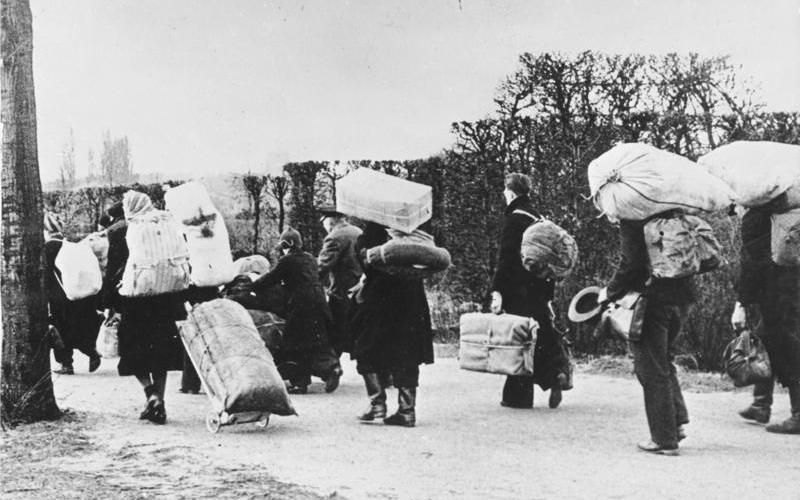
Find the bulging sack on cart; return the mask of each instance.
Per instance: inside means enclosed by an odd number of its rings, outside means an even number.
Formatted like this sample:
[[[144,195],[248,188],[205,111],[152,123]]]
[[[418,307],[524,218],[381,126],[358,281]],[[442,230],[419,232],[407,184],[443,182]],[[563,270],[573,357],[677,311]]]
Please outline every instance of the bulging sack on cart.
[[[382,269],[391,274],[403,274],[403,268],[428,274],[432,274],[446,270],[451,264],[451,258],[449,253],[446,249],[436,246],[432,235],[418,229],[409,234],[389,229],[391,239],[382,245],[368,249],[366,253],[366,262]]]
[[[772,260],[777,264],[783,266],[795,267],[800,266],[800,208],[783,213],[775,214],[771,215],[771,242]]]
[[[129,218],[126,239],[129,255],[122,277],[119,294],[123,296],[149,296],[182,291],[190,286],[190,274],[187,244],[180,227],[169,212],[152,210],[142,215]]]
[[[578,247],[573,237],[564,229],[548,220],[541,220],[528,227],[523,234],[521,244],[521,259],[524,268],[544,278],[554,277],[563,278],[570,274],[578,262]]]
[[[800,207],[800,146],[766,141],[736,141],[717,148],[698,159],[698,163],[706,167],[710,172],[730,186],[736,196],[736,203],[748,207],[763,205],[786,192],[792,209]]]
[[[73,301],[89,297],[98,293],[102,287],[102,273],[97,259],[89,246],[82,244],[64,241],[55,259],[55,266],[60,274],[56,273],[56,278],[60,284],[68,300]]]
[[[659,213],[672,209],[680,209],[690,212],[715,211],[727,208],[734,201],[734,193],[726,184],[703,168],[683,157],[645,144],[627,143],[617,145],[591,162],[588,168],[588,175],[592,198],[599,209],[612,220],[644,220]]]
[[[490,373],[509,375],[533,375],[533,350],[536,343],[538,324],[534,319],[510,314],[468,313],[460,317],[460,336],[459,365],[461,369]]]
[[[361,168],[350,173],[336,182],[336,206],[338,211],[365,220],[381,224],[394,229],[409,233],[431,218],[432,212],[432,191],[431,187],[365,168]]]
[[[195,306],[189,313],[186,321],[181,323],[180,333],[188,354],[205,386],[216,412],[238,413],[249,412],[267,412],[279,415],[291,415],[296,414],[272,356],[262,340],[248,311],[238,303],[225,299],[216,299]]]
[[[723,260],[721,252],[722,248],[709,224],[699,217],[681,214],[668,217],[655,217],[644,225],[644,236],[650,263],[652,276],[659,278],[678,278],[710,271],[719,267]]]

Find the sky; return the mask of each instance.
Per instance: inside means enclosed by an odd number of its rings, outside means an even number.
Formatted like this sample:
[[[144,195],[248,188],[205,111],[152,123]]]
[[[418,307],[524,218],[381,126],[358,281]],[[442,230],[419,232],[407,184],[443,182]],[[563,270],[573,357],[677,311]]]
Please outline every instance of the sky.
[[[800,111],[800,0],[494,0],[229,1],[215,0],[30,0],[33,14],[35,79],[40,165],[43,181],[56,179],[63,148],[73,130],[79,176],[85,174],[89,147],[98,157],[104,131],[129,138],[136,173],[211,175],[224,172],[273,171],[287,161],[424,158],[452,145],[451,122],[483,118],[493,112],[492,98],[502,79],[516,69],[519,53],[555,51],[573,53],[589,49],[613,53],[697,52],[708,56],[725,54],[759,85],[759,94],[770,110]]]

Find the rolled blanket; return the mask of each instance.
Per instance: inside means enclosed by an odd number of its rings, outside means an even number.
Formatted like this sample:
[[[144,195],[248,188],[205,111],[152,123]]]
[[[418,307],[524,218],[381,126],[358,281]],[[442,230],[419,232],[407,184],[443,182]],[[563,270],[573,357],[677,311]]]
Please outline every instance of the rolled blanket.
[[[398,231],[389,231],[392,239],[380,246],[368,249],[366,253],[366,262],[379,268],[388,267],[387,271],[405,267],[414,268],[432,273],[443,271],[451,265],[450,253],[445,249],[435,246],[432,235],[416,229],[413,233],[406,235]]]

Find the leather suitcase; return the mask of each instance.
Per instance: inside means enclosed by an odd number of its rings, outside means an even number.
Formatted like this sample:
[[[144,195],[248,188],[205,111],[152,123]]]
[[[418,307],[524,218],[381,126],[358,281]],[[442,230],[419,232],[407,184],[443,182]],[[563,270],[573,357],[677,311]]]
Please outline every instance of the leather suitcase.
[[[466,370],[517,376],[533,374],[533,351],[537,337],[538,323],[531,318],[506,314],[497,315],[489,313],[467,313],[460,317],[460,336],[459,367]]]

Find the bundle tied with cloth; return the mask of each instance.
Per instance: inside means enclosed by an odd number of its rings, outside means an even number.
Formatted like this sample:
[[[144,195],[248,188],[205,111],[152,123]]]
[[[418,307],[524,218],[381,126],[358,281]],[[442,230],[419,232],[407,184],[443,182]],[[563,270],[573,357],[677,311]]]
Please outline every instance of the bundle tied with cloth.
[[[417,229],[432,216],[432,189],[428,186],[365,168],[361,168],[336,181],[336,207],[341,213],[386,226],[391,239],[380,246],[367,249],[364,261],[388,274],[411,279],[423,278],[445,270],[451,265],[450,254],[446,249],[436,246],[432,235]]]
[[[548,220],[541,220],[528,227],[523,234],[521,245],[521,257],[524,268],[542,278],[564,278],[572,272],[578,262],[578,247],[575,239],[559,226]]]

